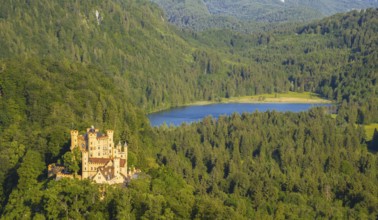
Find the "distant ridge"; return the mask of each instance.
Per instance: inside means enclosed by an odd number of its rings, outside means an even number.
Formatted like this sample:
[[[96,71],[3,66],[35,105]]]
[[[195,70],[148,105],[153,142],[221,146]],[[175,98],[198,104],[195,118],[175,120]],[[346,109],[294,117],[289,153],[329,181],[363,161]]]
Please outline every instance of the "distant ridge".
[[[241,31],[250,31],[257,30],[262,26],[268,25],[269,23],[296,22],[300,22],[309,21],[322,18],[336,13],[345,12],[352,10],[374,7],[378,7],[378,1],[368,0],[363,0],[359,1],[351,0],[340,1],[334,0],[320,0],[316,1],[310,0],[241,0],[205,0],[201,1],[175,0],[150,0],[156,3],[165,10],[166,14],[170,22],[182,27],[194,30],[202,30],[214,28],[231,28]]]

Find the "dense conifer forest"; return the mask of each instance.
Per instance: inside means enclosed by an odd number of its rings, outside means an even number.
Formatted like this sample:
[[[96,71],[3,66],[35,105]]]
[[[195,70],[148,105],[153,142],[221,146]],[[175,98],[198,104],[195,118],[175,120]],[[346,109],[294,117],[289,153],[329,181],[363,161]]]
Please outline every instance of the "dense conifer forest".
[[[227,29],[231,29],[234,31],[250,33],[262,29],[267,29],[278,28],[275,24],[280,23],[280,26],[285,23],[295,23],[319,19],[337,13],[363,9],[374,7],[378,7],[378,2],[370,0],[362,0],[358,1],[352,0],[344,0],[342,1],[334,0],[243,0],[173,0],[150,0],[163,8],[165,12],[167,20],[181,28],[196,30],[204,30],[216,28]]]
[[[231,30],[211,29],[205,31],[181,30],[169,24],[161,8],[147,0],[35,1],[4,1],[0,8],[0,164],[0,213],[2,219],[227,219],[296,219],[331,218],[376,219],[378,215],[378,132],[374,131],[372,137],[366,137],[364,126],[378,122],[378,52],[378,11],[374,8],[335,15],[309,23],[277,25],[273,30],[245,34]],[[47,164],[54,162],[67,162],[64,156],[70,145],[70,128],[82,131],[92,124],[101,129],[115,129],[115,141],[127,141],[129,145],[129,164],[141,168],[144,174],[125,187],[101,186],[84,181],[64,179],[57,181],[47,177]],[[287,92],[314,92],[336,103],[338,109],[335,118],[321,107],[301,113],[258,112],[214,119],[209,117],[200,122],[173,127],[152,128],[146,116],[150,112],[202,100],[215,102],[221,98]]]

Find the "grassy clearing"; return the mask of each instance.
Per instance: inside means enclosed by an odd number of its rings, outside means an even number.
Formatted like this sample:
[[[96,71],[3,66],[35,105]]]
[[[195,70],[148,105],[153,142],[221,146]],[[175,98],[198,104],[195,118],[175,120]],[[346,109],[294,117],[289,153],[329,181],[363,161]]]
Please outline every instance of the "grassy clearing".
[[[331,103],[331,101],[321,98],[318,94],[307,92],[300,93],[296,92],[286,92],[288,93],[283,93],[265,94],[250,96],[234,97],[226,99],[227,98],[222,98],[221,101],[226,103],[229,102],[253,103],[262,103],[266,102],[273,103]]]
[[[284,98],[291,98],[310,99],[314,99],[325,100],[321,98],[320,98],[318,94],[307,92],[301,92],[303,93],[295,92],[288,92],[284,93],[279,93],[267,94],[263,94],[251,96],[235,97],[229,99],[249,98],[255,99],[258,98],[264,98],[268,99],[273,98],[277,99]]]
[[[366,137],[367,141],[368,141],[372,140],[375,128],[376,129],[378,130],[378,123],[374,123],[374,124],[365,125],[364,127],[365,129]]]
[[[318,94],[307,92],[300,93],[296,92],[289,92],[285,93],[263,94],[251,96],[245,96],[226,98],[222,98],[217,101],[201,101],[190,103],[184,106],[197,105],[205,105],[217,103],[315,103],[313,104],[320,103],[332,103],[332,101],[321,98]]]

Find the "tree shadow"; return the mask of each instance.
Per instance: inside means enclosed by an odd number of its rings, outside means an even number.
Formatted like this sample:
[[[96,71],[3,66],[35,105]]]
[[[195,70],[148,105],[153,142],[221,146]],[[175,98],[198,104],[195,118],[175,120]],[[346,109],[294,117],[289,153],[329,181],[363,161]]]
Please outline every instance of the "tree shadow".
[[[70,143],[71,145],[70,139],[64,143],[59,152],[58,155],[54,156],[52,155],[54,154],[50,153],[51,152],[45,153],[45,163],[48,164],[54,163],[58,161],[60,158],[61,160],[63,156],[66,152],[70,151]],[[57,163],[60,165],[62,164]]]
[[[372,141],[368,141],[367,143],[368,151],[372,153],[377,153],[378,151],[378,144],[376,141],[374,144],[373,139]]]
[[[372,140],[367,142],[367,144],[369,152],[376,153],[378,152],[378,132],[376,128],[374,131]]]

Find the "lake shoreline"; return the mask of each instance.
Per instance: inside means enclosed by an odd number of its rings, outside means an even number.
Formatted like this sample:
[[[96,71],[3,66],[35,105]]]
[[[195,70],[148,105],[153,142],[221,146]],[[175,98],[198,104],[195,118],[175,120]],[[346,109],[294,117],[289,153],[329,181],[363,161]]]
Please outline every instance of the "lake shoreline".
[[[320,97],[318,94],[306,92],[303,93],[289,92],[286,93],[269,94],[265,94],[250,96],[245,96],[226,98],[222,98],[218,100],[204,101],[197,101],[188,103],[155,110],[147,113],[147,114],[158,113],[156,112],[166,111],[173,108],[179,108],[191,106],[198,106],[218,104],[236,103],[247,104],[332,104],[336,102],[329,100]]]
[[[213,118],[217,118],[223,115],[229,116],[235,113],[241,114],[245,113],[273,111],[282,112],[301,112],[309,110],[311,108],[318,106],[325,106],[327,107],[333,105],[330,103],[286,103],[282,102],[278,103],[267,102],[253,103],[221,103],[217,102],[219,103],[205,104],[201,103],[201,105],[194,105],[183,107],[172,108],[168,110],[158,112],[149,114],[148,117],[150,121],[152,127],[159,126],[164,124],[178,126],[184,123],[189,124],[193,122],[200,121],[204,118],[211,115]]]

